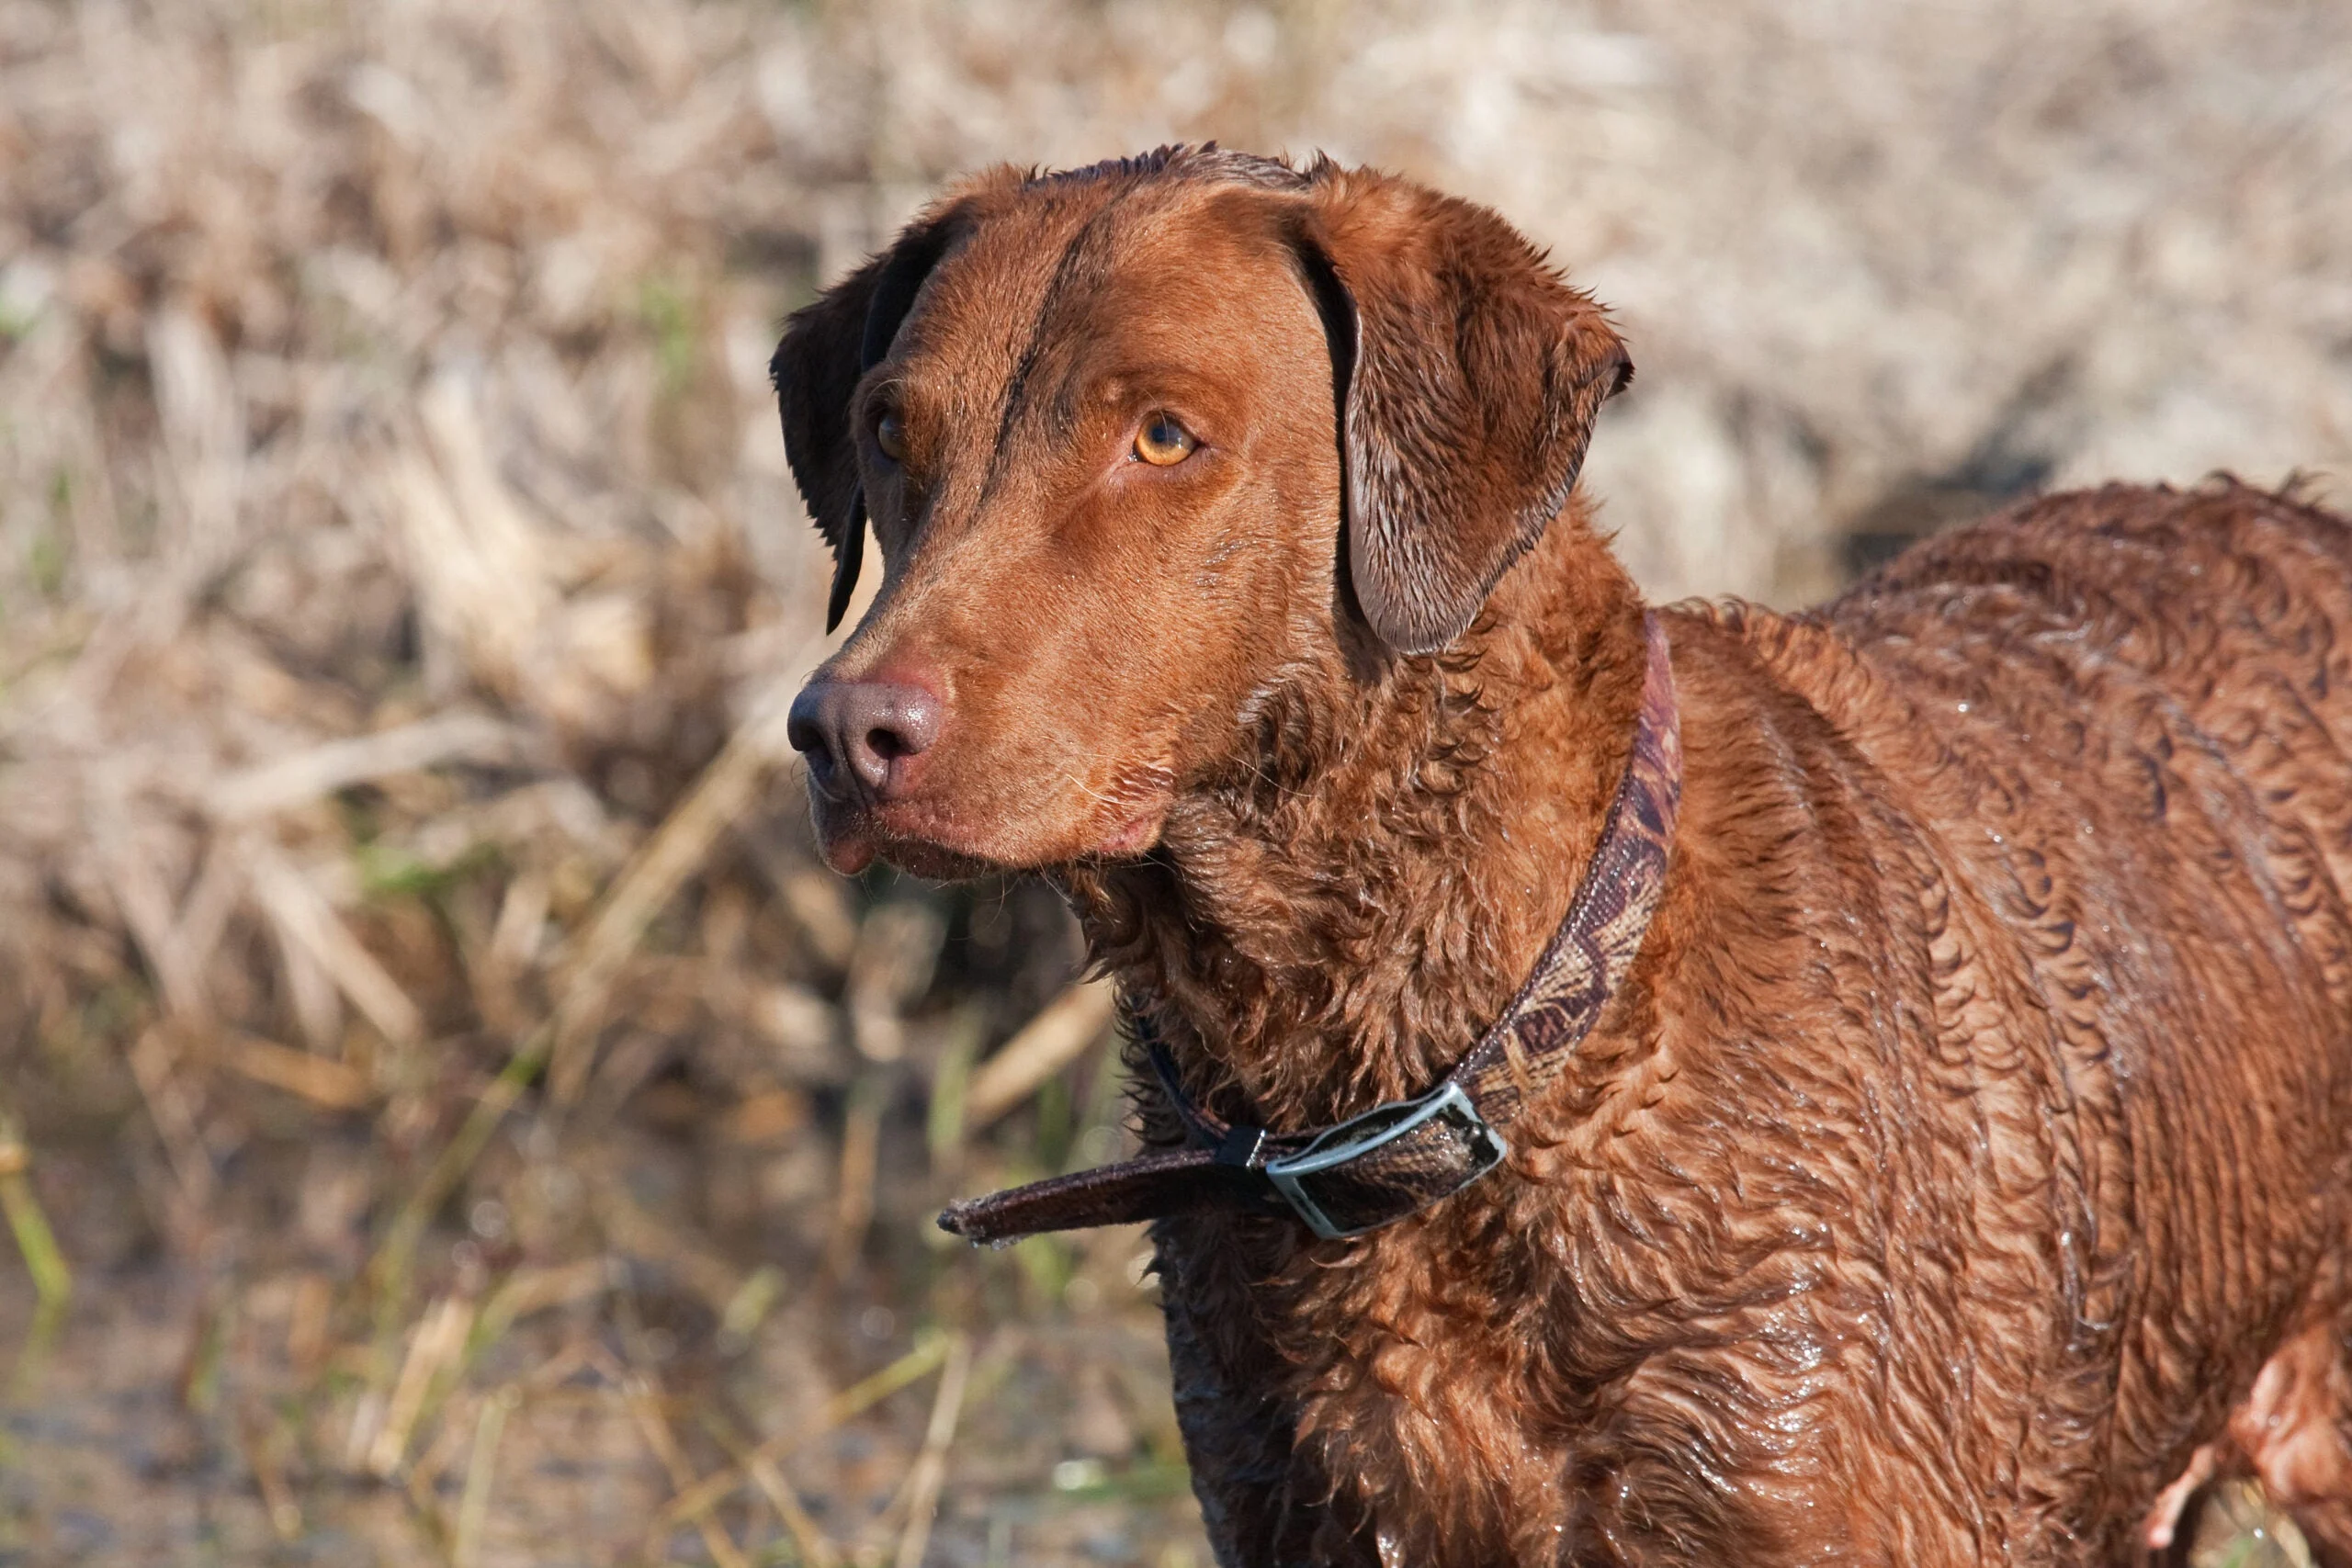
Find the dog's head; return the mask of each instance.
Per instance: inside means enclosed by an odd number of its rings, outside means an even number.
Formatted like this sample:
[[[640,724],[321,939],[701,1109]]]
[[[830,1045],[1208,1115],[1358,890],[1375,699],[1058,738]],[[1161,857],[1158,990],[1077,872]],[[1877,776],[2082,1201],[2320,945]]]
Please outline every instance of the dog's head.
[[[847,873],[880,855],[931,874],[1136,854],[1152,847],[1176,793],[1233,764],[1252,703],[1289,671],[1336,664],[1358,670],[1444,648],[1468,629],[1498,581],[1567,502],[1600,405],[1630,377],[1629,359],[1599,310],[1491,211],[1377,174],[1182,148],[1068,174],[985,175],[923,213],[892,247],[792,319],[774,362],[792,470],[837,560],[829,615],[838,621],[859,578],[870,524],[883,574],[873,604],[845,647],[811,678],[791,714],[828,859]]]

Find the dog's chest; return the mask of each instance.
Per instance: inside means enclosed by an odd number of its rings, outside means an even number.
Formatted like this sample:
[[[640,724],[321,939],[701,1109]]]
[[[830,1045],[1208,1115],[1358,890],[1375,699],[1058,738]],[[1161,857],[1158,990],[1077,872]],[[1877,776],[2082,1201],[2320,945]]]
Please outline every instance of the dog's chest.
[[[1727,1303],[1740,1289],[1701,1243],[1687,1249],[1630,1239],[1592,1202],[1553,1204],[1543,1226],[1520,1223],[1509,1247],[1476,1249],[1427,1229],[1382,1238],[1347,1262],[1306,1261],[1251,1292],[1250,1307],[1289,1399],[1261,1407],[1266,1420],[1288,1422],[1288,1489],[1294,1497],[1336,1495],[1352,1500],[1361,1531],[1396,1560],[1439,1568],[1451,1562],[1566,1564],[1640,1559],[1645,1518],[1671,1517],[1684,1538],[1755,1542],[1760,1518],[1810,1491],[1803,1446],[1819,1413],[1805,1398],[1826,1341],[1803,1305],[1786,1306],[1778,1334],[1736,1345],[1689,1319],[1691,1303]],[[1647,1217],[1700,1232],[1700,1215]],[[1724,1418],[1694,1424],[1700,1408]]]

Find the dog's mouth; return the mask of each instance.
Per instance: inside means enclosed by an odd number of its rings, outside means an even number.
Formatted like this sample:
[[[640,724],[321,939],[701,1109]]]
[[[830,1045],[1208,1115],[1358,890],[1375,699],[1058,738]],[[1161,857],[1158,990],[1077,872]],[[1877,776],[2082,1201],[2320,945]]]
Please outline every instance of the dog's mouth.
[[[857,796],[835,797],[811,787],[813,815],[823,858],[835,873],[855,876],[878,859],[913,874],[939,880],[966,880],[1000,868],[1001,863],[981,852],[957,826],[913,801],[877,805]]]
[[[828,865],[842,875],[858,875],[878,859],[914,875],[943,881],[965,880],[995,872],[1039,870],[1080,860],[1137,858],[1156,847],[1173,800],[1165,790],[1119,790],[1088,803],[1093,807],[1065,827],[1035,819],[978,825],[941,803],[921,796],[877,803],[854,793],[834,796],[811,785],[810,797],[820,850]]]

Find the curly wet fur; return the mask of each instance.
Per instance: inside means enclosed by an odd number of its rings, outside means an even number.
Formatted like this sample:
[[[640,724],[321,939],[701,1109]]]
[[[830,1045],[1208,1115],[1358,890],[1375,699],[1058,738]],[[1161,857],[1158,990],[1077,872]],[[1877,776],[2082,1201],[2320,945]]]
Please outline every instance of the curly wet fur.
[[[1382,1534],[1400,1562],[2123,1562],[2156,1492],[2248,1397],[2267,1362],[2301,1370],[2301,1424],[2240,1433],[2239,1449],[2330,1550],[2349,1548],[2345,1405],[2352,1064],[2345,886],[2352,882],[2352,654],[2335,646],[2352,607],[2352,541],[2341,521],[2283,498],[2222,485],[2189,495],[2121,489],[2048,502],[1941,542],[1802,620],[1733,605],[1672,613],[1690,760],[1677,872],[1626,1002],[1520,1142],[1512,1181],[1473,1190],[1422,1224],[1351,1243],[1311,1244],[1279,1224],[1202,1217],[1159,1228],[1181,1410],[1232,1562],[1373,1561]],[[1508,994],[1530,936],[1494,941],[1495,861],[1464,846],[1501,839],[1503,768],[1419,788],[1410,744],[1329,762],[1370,783],[1204,809],[1198,846],[1171,829],[1170,856],[1187,874],[1130,869],[1077,882],[1103,957],[1276,1125],[1324,1120],[1429,1082]],[[1447,705],[1454,682],[1544,639],[1515,621],[1486,628],[1476,657],[1396,681],[1386,730],[1522,758],[1535,739],[1503,728],[1526,697]],[[1555,636],[1591,625],[1589,607],[1561,605]],[[1588,804],[1607,761],[1567,787]],[[1433,932],[1419,963],[1382,962]]]
[[[1632,976],[1561,1082],[1516,1125],[1507,1170],[1388,1231],[1332,1243],[1269,1219],[1192,1216],[1156,1228],[1178,1409],[1210,1534],[1225,1564],[2107,1563],[2132,1557],[2164,1487],[2205,1457],[2258,1472],[2335,1562],[2352,1562],[2352,533],[2302,501],[2219,482],[2188,493],[2123,487],[2041,501],[1928,545],[1812,615],[1691,605],[1666,611],[1682,708],[1684,800],[1666,897]],[[1463,550],[1411,581],[1442,599],[1507,560],[1468,629],[1425,655],[1350,591],[1340,425],[1350,410],[1311,273],[1288,263],[1292,204],[1349,198],[1406,228],[1469,220],[1328,167],[1285,179],[1170,152],[1055,183],[989,175],[942,209],[966,224],[894,351],[920,473],[866,468],[888,575],[877,608],[823,678],[927,681],[956,714],[910,806],[820,813],[830,855],[1035,865],[1067,888],[1096,951],[1212,1107],[1283,1127],[1324,1123],[1431,1083],[1503,1005],[1563,912],[1625,754],[1641,670],[1640,599],[1575,498],[1512,564],[1507,534],[1424,535],[1414,549]],[[1123,333],[1200,355],[1206,381],[1180,381],[1222,463],[1170,482],[1089,466],[1121,437],[1070,412]],[[1596,387],[1613,344],[1580,296],[1504,281],[1454,299],[1534,299]],[[1221,270],[1222,292],[1162,307],[1159,256]],[[1541,267],[1532,253],[1479,243],[1483,267]],[[819,313],[798,351],[821,357],[843,334]],[[1102,852],[1143,810],[1150,852]],[[1490,458],[1439,448],[1457,491]],[[1163,1109],[1146,1105],[1147,1137],[1178,1136]]]

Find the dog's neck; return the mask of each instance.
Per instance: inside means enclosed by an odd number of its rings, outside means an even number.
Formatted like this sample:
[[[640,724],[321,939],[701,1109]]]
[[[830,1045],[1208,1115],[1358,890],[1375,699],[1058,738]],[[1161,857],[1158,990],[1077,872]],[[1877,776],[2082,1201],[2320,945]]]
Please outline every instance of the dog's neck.
[[[1254,716],[1256,745],[1227,778],[1187,795],[1171,814],[1159,852],[1143,863],[1074,871],[1066,879],[1094,953],[1174,1047],[1191,1080],[1226,1111],[1284,1129],[1324,1123],[1431,1086],[1508,1003],[1566,910],[1629,753],[1644,665],[1641,603],[1630,580],[1573,507],[1499,585],[1476,627],[1442,656],[1396,660],[1368,682],[1335,655],[1268,692]]]

